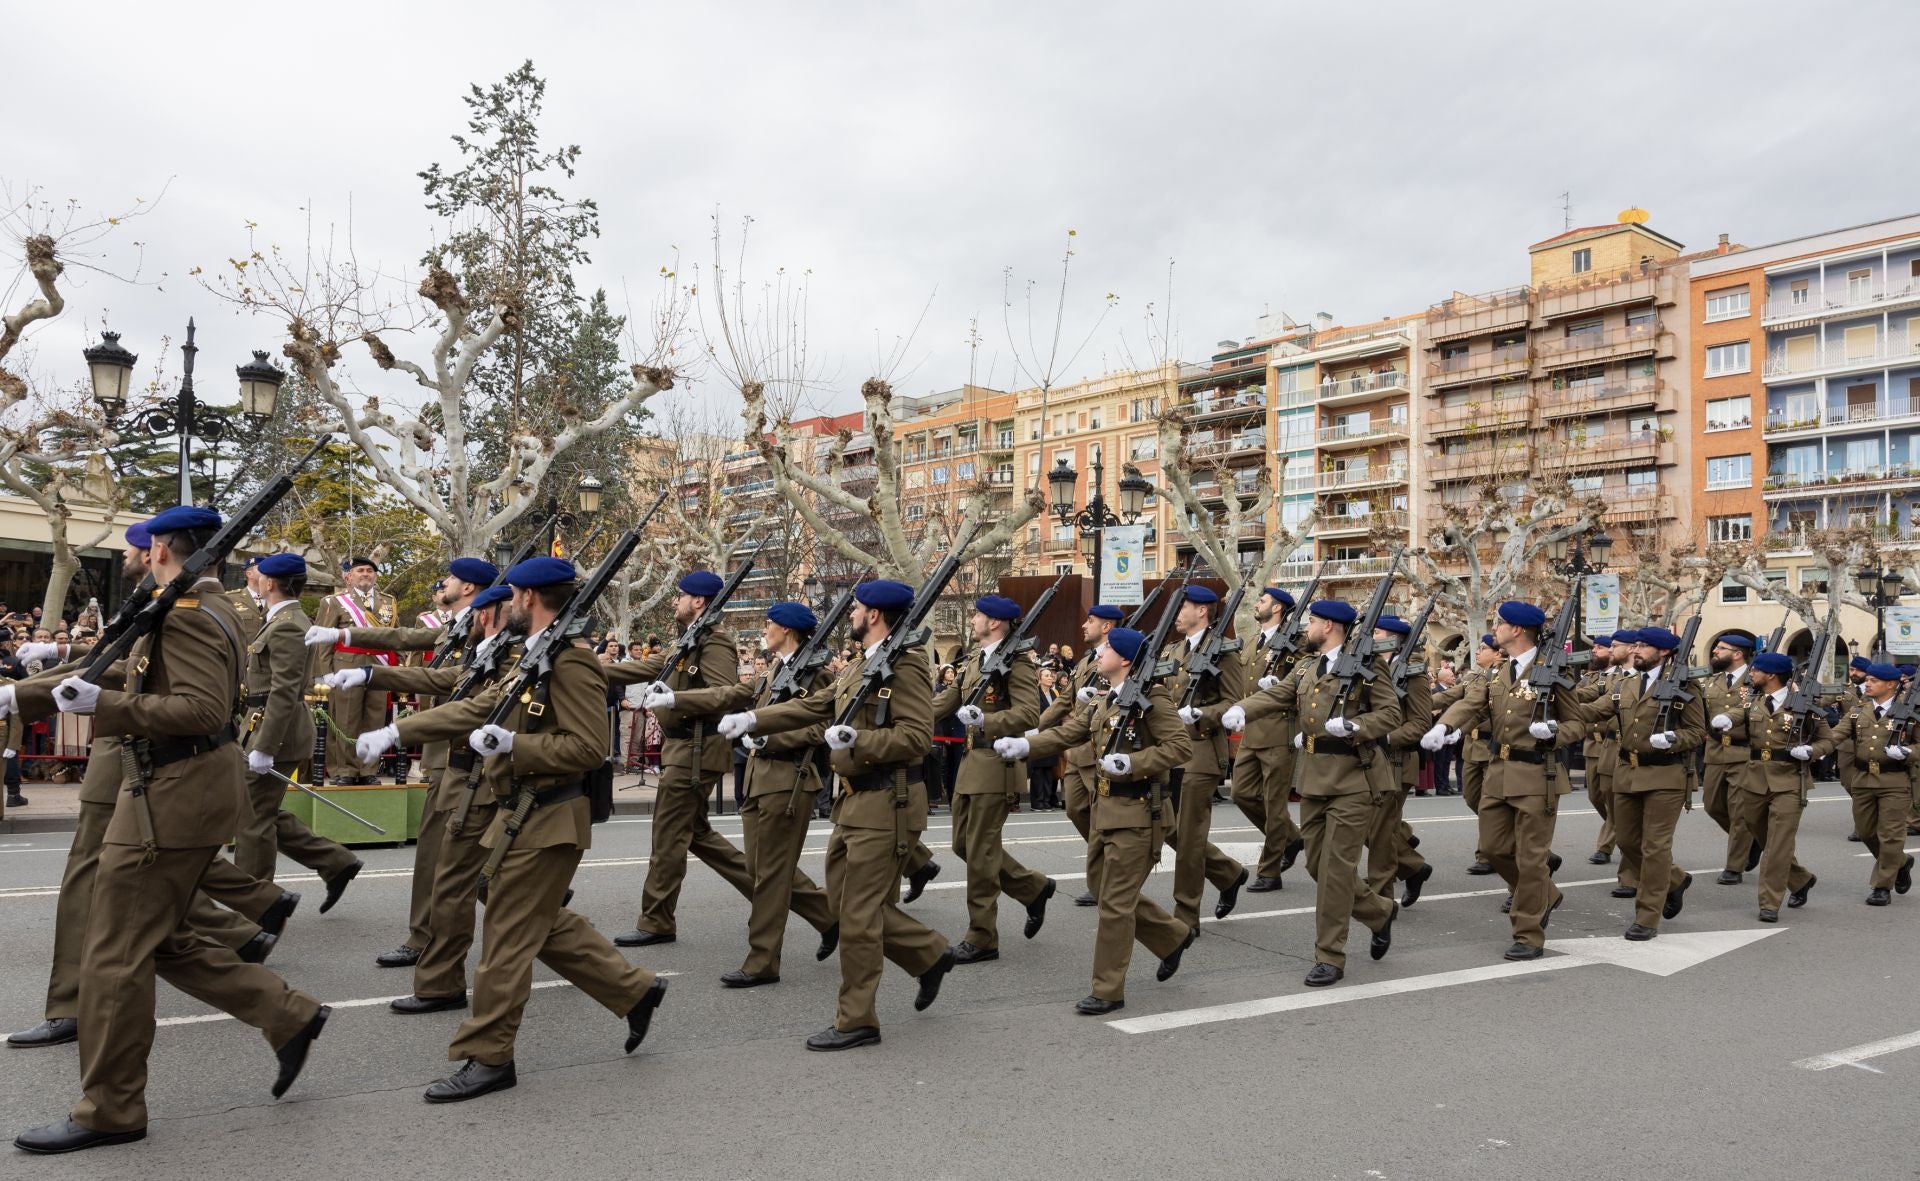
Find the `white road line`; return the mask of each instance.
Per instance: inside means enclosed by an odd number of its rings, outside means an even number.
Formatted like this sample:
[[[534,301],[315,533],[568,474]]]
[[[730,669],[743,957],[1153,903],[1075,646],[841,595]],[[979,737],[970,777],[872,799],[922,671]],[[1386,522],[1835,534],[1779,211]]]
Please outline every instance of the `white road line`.
[[[1875,1068],[1863,1065],[1865,1060],[1920,1046],[1920,1030],[1910,1033],[1796,1061],[1793,1066],[1812,1071],[1824,1071],[1840,1066],[1854,1066],[1877,1073],[1882,1073]]]
[[[1909,854],[1920,854],[1920,846],[1908,847],[1903,850]],[[1869,858],[1877,856],[1870,852],[1862,852],[1854,856],[1861,858]]]
[[[235,1020],[232,1015],[222,1012],[158,1019],[155,1024],[162,1027],[219,1022]],[[400,994],[395,996],[378,997],[322,1002],[335,1010],[377,1006],[389,1004],[410,994]],[[563,979],[535,981],[530,987],[537,989],[572,987],[571,982]],[[655,974],[661,977],[668,977],[680,975],[673,971],[662,971]]]

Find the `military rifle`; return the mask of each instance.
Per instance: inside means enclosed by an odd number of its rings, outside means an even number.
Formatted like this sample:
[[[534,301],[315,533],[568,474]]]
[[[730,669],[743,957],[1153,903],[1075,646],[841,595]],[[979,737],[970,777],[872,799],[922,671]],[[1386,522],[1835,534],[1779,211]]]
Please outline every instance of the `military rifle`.
[[[1814,716],[1824,712],[1818,701],[1827,687],[1820,684],[1819,676],[1829,663],[1838,632],[1837,619],[1831,613],[1814,639],[1807,663],[1799,676],[1794,678],[1781,709],[1794,719],[1794,733],[1798,743],[1808,743],[1815,731]],[[1898,725],[1911,724],[1913,704],[1910,693],[1898,695],[1889,711],[1889,720]],[[1903,717],[1898,712],[1904,704],[1907,711]]]
[[[1659,733],[1672,730],[1671,719],[1675,706],[1683,706],[1694,699],[1694,693],[1686,688],[1693,670],[1689,667],[1691,651],[1701,623],[1701,617],[1697,615],[1688,622],[1681,636],[1680,642],[1666,670],[1655,682],[1649,695],[1659,703],[1654,732]]]
[[[1319,586],[1327,560],[1323,560],[1316,568],[1312,577],[1296,600],[1296,605],[1288,611],[1287,618],[1268,640],[1264,650],[1268,653],[1265,674],[1278,677],[1300,653],[1308,609]]]
[[[999,645],[991,656],[982,661],[981,675],[963,704],[977,707],[994,679],[1008,677],[1016,657],[1030,651],[1036,646],[1037,638],[1032,633],[1033,628],[1050,603],[1067,575],[1063,572],[1037,599],[1032,607],[1024,612],[1020,620],[1004,642]]]
[[[1526,680],[1527,692],[1534,698],[1533,721],[1559,724],[1552,707],[1555,695],[1561,689],[1572,690],[1578,682],[1569,670],[1573,660],[1571,641],[1579,600],[1584,590],[1578,578],[1571,581],[1567,595],[1551,625],[1542,632]],[[1547,806],[1550,813],[1557,808],[1559,758],[1549,739],[1549,747],[1544,752],[1542,765],[1547,787]]]
[[[1396,696],[1403,701],[1406,696],[1406,683],[1410,676],[1425,671],[1424,663],[1416,666],[1411,663],[1413,653],[1417,651],[1426,626],[1437,604],[1437,594],[1428,603],[1417,616],[1401,646],[1395,653],[1389,665],[1389,679]]]
[[[767,704],[774,704],[804,695],[810,690],[815,674],[833,657],[832,634],[850,611],[853,601],[853,586],[848,586],[835,600],[817,623],[813,632],[788,660],[783,663],[772,679]]]
[[[1154,683],[1173,671],[1173,662],[1160,662],[1158,655],[1166,644],[1187,593],[1187,587],[1184,581],[1173,593],[1154,630],[1142,645],[1125,678],[1113,691],[1110,704],[1112,725],[1103,748],[1103,756],[1121,752],[1121,744],[1135,741],[1138,724],[1151,707],[1150,694]],[[1163,840],[1164,789],[1162,782],[1156,779],[1150,787],[1147,799],[1150,824],[1150,845],[1154,863],[1158,863]]]
[[[1763,651],[1772,652],[1782,651],[1787,624],[1787,619],[1791,618],[1790,614],[1776,627],[1767,639]]]
[[[1361,684],[1372,684],[1379,672],[1374,666],[1376,644],[1373,635],[1378,620],[1404,557],[1404,551],[1396,550],[1390,567],[1378,585],[1366,609],[1357,620],[1340,647],[1340,653],[1329,669],[1329,676],[1340,681],[1328,718],[1343,717]]]
[[[877,693],[895,675],[901,658],[907,650],[924,644],[931,635],[922,625],[939,596],[958,569],[962,554],[979,527],[971,522],[966,530],[922,584],[898,623],[865,660],[860,679],[834,721],[834,726],[850,726],[867,699]]]
[[[1195,645],[1189,654],[1185,666],[1187,681],[1180,702],[1180,709],[1187,709],[1194,705],[1204,680],[1217,682],[1221,675],[1220,658],[1226,653],[1238,651],[1243,645],[1243,640],[1225,640],[1226,630],[1232,625],[1233,617],[1246,592],[1246,582],[1233,590],[1199,644]]]
[[[1197,553],[1183,573],[1172,575],[1162,580],[1126,618],[1120,626],[1137,630],[1141,622],[1149,616],[1162,594],[1166,592],[1169,583],[1177,576],[1182,586],[1190,582],[1194,576],[1198,559]]]

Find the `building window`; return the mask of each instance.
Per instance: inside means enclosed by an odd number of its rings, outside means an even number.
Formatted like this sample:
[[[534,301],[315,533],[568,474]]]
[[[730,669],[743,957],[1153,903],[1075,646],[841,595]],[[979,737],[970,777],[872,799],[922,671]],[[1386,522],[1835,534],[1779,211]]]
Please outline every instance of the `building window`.
[[[1751,453],[1709,458],[1707,462],[1707,490],[1713,490],[1751,487],[1752,458]]]
[[[1042,456],[1036,452],[1029,455],[1029,475],[1038,475],[1040,471]]]
[[[1136,461],[1144,459],[1151,459],[1157,457],[1157,437],[1149,435],[1132,439],[1129,444],[1129,458]]]
[[[1714,516],[1708,518],[1708,539],[1710,543],[1741,542],[1751,540],[1753,535],[1752,518],[1748,513],[1740,515]]]
[[[1056,576],[1065,575],[1073,574],[1073,563],[1069,562],[1055,562],[1053,572]]]
[[[1572,273],[1577,274],[1588,273],[1592,268],[1591,248],[1582,248],[1572,251]]]
[[[1659,482],[1657,469],[1652,467],[1628,469],[1624,474],[1625,485],[1629,490],[1657,488]],[[1751,460],[1747,455],[1740,458]]]
[[[1749,601],[1749,588],[1735,581],[1732,576],[1726,576],[1720,586],[1720,603],[1725,604],[1743,604]]]
[[[975,462],[967,461],[957,465],[957,479],[962,481],[975,479],[976,471]]]
[[[933,467],[931,475],[933,483],[937,485],[947,483],[949,478],[949,468],[945,465],[938,465]]]
[[[1847,278],[1848,303],[1861,302],[1871,297],[1872,274],[1871,269],[1861,269],[1848,272]]]
[[[1709,347],[1706,352],[1705,377],[1713,377],[1750,372],[1750,341],[1739,341],[1727,344]]]
[[[924,505],[916,503],[906,506],[905,518],[909,521],[920,521],[924,516]]]
[[[1751,427],[1751,396],[1739,396],[1728,398],[1711,400],[1706,403],[1706,421],[1705,430],[1709,432]]]
[[[1565,339],[1572,340],[1588,337],[1598,337],[1604,333],[1604,322],[1602,318],[1595,317],[1585,320],[1571,322],[1565,326]]]
[[[1790,283],[1789,294],[1789,302],[1791,306],[1803,306],[1810,302],[1809,280],[1795,280]]]
[[[1744,317],[1750,315],[1750,297],[1749,288],[1743,287],[1708,292],[1706,297],[1705,320],[1710,322]]]

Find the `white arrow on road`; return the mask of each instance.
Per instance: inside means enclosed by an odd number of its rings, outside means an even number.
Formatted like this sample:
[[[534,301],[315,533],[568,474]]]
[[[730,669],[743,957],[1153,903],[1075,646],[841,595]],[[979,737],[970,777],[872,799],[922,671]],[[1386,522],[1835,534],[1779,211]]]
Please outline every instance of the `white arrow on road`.
[[[1351,987],[1306,992],[1111,1021],[1108,1025],[1123,1033],[1140,1034],[1253,1017],[1596,964],[1613,964],[1660,976],[1671,975],[1787,929],[1772,929],[1663,934],[1651,942],[1632,942],[1616,937],[1594,937],[1555,943],[1547,958],[1391,980]]]

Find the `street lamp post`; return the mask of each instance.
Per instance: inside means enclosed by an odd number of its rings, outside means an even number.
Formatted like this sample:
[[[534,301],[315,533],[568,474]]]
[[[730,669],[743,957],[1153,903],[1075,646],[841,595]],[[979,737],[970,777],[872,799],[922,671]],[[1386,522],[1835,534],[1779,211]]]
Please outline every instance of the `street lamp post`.
[[[1885,609],[1898,604],[1905,578],[1897,571],[1871,567],[1856,571],[1855,576],[1865,591],[1876,616],[1876,631],[1872,651],[1876,660],[1885,652]]]
[[[1567,541],[1559,544],[1560,553],[1550,559],[1550,566],[1558,576],[1582,581],[1580,588],[1576,590],[1573,637],[1561,637],[1564,642],[1583,634],[1584,577],[1605,572],[1613,541],[1604,531],[1597,527],[1588,533],[1575,535]]]
[[[116,434],[137,429],[155,436],[174,434],[178,439],[179,501],[185,506],[193,503],[190,466],[192,441],[198,439],[216,447],[227,430],[218,418],[203,418],[210,408],[195,397],[193,377],[197,348],[195,323],[190,318],[182,351],[184,355],[182,377],[172,407],[163,404],[127,409],[130,374],[138,357],[119,344],[120,334],[103,331],[101,343],[83,351],[95,400],[102,406],[108,425]],[[242,413],[259,422],[272,416],[285,372],[269,362],[267,351],[254,350],[252,362],[235,367],[240,383]]]
[[[1092,475],[1090,500],[1085,508],[1075,509],[1078,474],[1066,458],[1061,458],[1047,477],[1052,511],[1061,525],[1075,527],[1093,582],[1093,596],[1096,603],[1101,602],[1102,550],[1102,530],[1108,527],[1135,522],[1142,512],[1152,484],[1136,473],[1127,473],[1118,483],[1120,513],[1116,515],[1109,507],[1104,496],[1103,464],[1096,454],[1091,466]]]
[[[551,555],[558,532],[561,528],[571,529],[584,517],[597,513],[600,509],[604,486],[597,478],[589,474],[583,476],[576,487],[576,502],[579,516],[571,511],[561,511],[556,497],[549,495],[544,508],[548,523],[544,526],[546,554]],[[495,541],[495,564],[503,573],[517,551],[515,545],[503,535]]]

